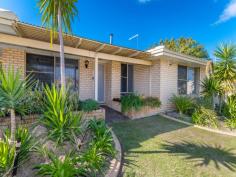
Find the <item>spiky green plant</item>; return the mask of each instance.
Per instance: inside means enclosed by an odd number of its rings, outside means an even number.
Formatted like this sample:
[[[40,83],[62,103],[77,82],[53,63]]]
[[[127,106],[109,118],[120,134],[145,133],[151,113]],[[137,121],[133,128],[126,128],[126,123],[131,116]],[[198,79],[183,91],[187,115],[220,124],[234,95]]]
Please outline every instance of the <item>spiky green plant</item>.
[[[51,30],[51,44],[53,43],[53,39],[58,33],[60,44],[60,62],[61,84],[62,88],[66,89],[65,74],[65,70],[64,51],[63,30],[65,31],[68,30],[68,32],[71,32],[71,23],[77,15],[78,13],[76,5],[77,1],[78,0],[38,0],[38,5],[40,9],[40,13],[42,14],[42,21],[43,25],[44,25]]]
[[[59,157],[54,154],[51,152],[47,152],[46,154],[48,158],[51,161],[48,163],[40,164],[35,167],[36,171],[37,169],[37,174],[40,176],[62,177],[74,177],[80,175],[82,175],[84,170],[79,166],[80,165],[76,166],[75,157],[74,159],[73,154],[68,154],[63,157]]]
[[[6,176],[10,174],[13,168],[15,156],[16,150],[14,144],[13,146],[7,141],[0,141],[0,175],[2,176]]]
[[[222,44],[215,50],[214,54],[218,59],[218,60],[215,65],[214,70],[214,74],[216,78],[220,81],[222,86],[225,93],[231,92],[235,90],[235,84],[234,86],[236,79],[236,46],[232,44]]]
[[[28,161],[30,151],[31,151],[34,146],[34,142],[32,137],[28,129],[24,127],[18,127],[16,131],[16,141],[21,143],[20,144],[19,150],[17,150],[17,152],[16,157],[18,161],[18,165],[19,165],[23,164],[27,159]]]
[[[192,115],[192,119],[193,123],[204,126],[216,127],[214,128],[218,127],[217,115],[216,114],[213,110],[204,108],[205,107],[200,107],[200,108],[196,110],[194,114]]]
[[[179,95],[173,95],[170,100],[175,106],[181,117],[187,110],[188,110],[192,108],[193,108],[193,102],[192,98],[188,97],[189,96]]]
[[[55,85],[53,85],[51,89],[48,85],[45,88],[44,109],[43,117],[41,121],[49,130],[49,137],[57,141],[58,144],[62,143],[67,140],[71,140],[72,136],[74,133],[76,134],[80,133],[82,115],[80,114],[74,114],[71,110],[71,106],[68,100],[68,96],[67,93],[63,93],[63,89],[57,89]]]
[[[1,68],[0,69],[0,109],[4,109],[8,111],[10,113],[11,121],[11,136],[10,138],[13,143],[15,140],[16,120],[16,115],[15,117],[16,112],[20,113],[24,115],[27,111],[26,107],[24,106],[23,101],[28,92],[30,92],[34,83],[30,78],[30,76],[27,77],[23,79],[22,76],[21,71],[18,69],[15,70],[14,67],[8,66],[8,70]]]
[[[220,81],[216,79],[212,76],[208,77],[204,78],[204,79],[201,84],[202,89],[201,93],[204,97],[209,98],[211,99],[212,107],[213,111],[214,109],[214,97],[218,95],[221,95],[222,90],[221,86]]]

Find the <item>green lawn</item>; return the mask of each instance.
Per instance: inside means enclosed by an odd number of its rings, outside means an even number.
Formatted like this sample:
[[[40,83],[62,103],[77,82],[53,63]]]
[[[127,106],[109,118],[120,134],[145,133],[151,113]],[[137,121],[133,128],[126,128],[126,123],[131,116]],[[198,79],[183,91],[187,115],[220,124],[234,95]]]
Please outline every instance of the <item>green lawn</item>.
[[[159,116],[154,116],[137,120],[133,120],[118,122],[112,124],[113,129],[118,137],[123,147],[124,153],[124,166],[123,168],[124,176],[137,177],[191,177],[222,176],[227,177],[236,176],[236,137],[225,136],[209,132],[192,127],[187,126],[164,118]]]

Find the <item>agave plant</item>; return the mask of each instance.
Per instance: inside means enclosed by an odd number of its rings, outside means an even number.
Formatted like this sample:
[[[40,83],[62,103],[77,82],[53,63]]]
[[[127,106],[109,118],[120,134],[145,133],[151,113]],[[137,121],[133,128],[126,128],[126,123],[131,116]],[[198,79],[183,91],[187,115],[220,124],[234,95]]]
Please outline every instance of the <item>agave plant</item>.
[[[45,88],[44,109],[43,117],[41,120],[42,124],[44,124],[49,130],[49,137],[57,141],[58,144],[62,143],[67,140],[71,140],[72,136],[72,134],[76,134],[80,133],[81,119],[82,115],[80,114],[75,114],[71,111],[71,107],[69,102],[67,93],[63,93],[62,89],[57,89],[55,85],[53,85],[51,89],[48,85]]]
[[[30,78],[31,77],[27,77],[24,79],[20,78],[22,77],[20,70],[18,69],[15,71],[14,67],[8,67],[7,71],[0,67],[0,109],[2,109],[6,110],[10,113],[11,121],[11,142],[15,141],[16,120],[16,115],[15,117],[16,112],[17,112],[24,115],[24,114],[27,110],[23,103],[23,101],[28,92],[32,90],[32,85],[33,87],[34,83]]]

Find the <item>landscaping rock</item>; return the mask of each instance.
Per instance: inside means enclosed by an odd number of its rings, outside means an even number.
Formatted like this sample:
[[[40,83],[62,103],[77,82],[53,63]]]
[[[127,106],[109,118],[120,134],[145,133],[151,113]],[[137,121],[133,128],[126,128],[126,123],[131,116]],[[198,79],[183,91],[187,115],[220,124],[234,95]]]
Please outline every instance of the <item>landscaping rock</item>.
[[[34,152],[30,154],[30,158],[22,165],[17,169],[17,173],[16,177],[31,177],[36,176],[36,170],[34,170],[35,166],[41,164],[39,163],[44,163],[45,161],[44,157],[40,155],[37,153]]]
[[[47,129],[44,127],[40,125],[38,125],[33,129],[32,134],[32,136],[36,138],[38,138],[46,135],[47,133]]]

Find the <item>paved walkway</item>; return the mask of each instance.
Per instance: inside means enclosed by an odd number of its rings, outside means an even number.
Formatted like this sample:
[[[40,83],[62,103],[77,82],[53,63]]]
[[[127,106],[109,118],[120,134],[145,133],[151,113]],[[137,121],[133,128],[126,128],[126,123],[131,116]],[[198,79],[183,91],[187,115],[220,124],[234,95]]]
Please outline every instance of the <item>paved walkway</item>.
[[[106,106],[102,106],[106,111],[106,115],[105,119],[107,123],[122,121],[129,119],[129,118],[125,116],[121,113],[111,108]]]

